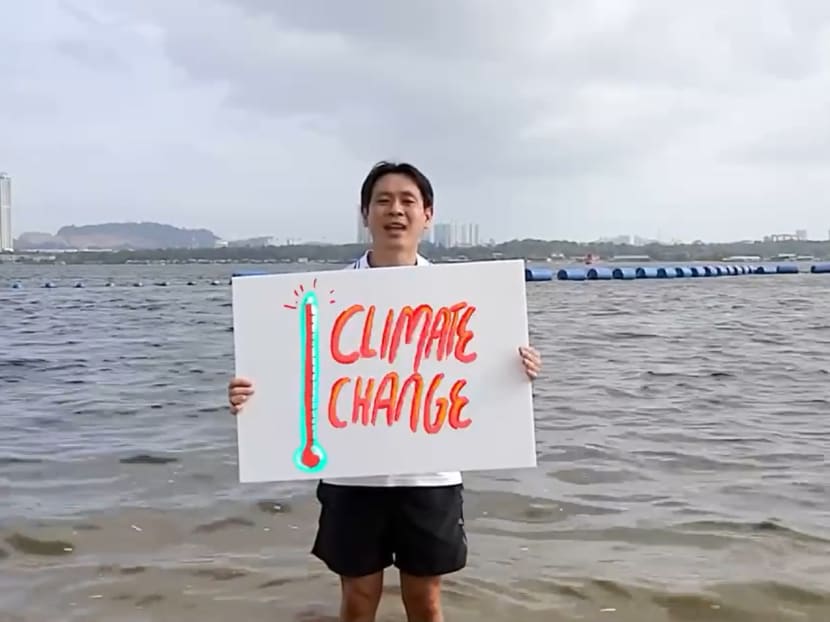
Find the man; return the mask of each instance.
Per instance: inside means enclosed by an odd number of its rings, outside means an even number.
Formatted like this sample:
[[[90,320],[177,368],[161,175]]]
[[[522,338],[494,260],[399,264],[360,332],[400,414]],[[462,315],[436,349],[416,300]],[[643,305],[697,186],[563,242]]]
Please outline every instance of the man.
[[[322,480],[316,490],[321,506],[318,529],[312,552],[341,578],[342,593],[340,618],[342,622],[373,622],[382,593],[384,569],[393,564],[399,569],[403,604],[410,622],[443,622],[440,598],[441,576],[461,569],[466,565],[467,545],[464,527],[461,473],[455,472]],[[381,162],[370,171],[361,188],[361,213],[372,237],[372,246],[349,269],[402,266],[426,266],[430,263],[418,253],[419,240],[432,221],[434,194],[429,180],[412,164]],[[232,413],[237,414],[254,390],[248,379],[234,378],[229,385],[229,399]],[[541,365],[539,354],[531,347],[518,347],[518,357],[531,381],[538,375]]]

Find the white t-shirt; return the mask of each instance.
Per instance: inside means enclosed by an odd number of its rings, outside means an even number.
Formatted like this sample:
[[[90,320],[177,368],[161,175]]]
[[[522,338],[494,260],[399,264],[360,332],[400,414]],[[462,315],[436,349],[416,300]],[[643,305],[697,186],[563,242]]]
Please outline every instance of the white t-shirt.
[[[351,478],[323,479],[324,483],[339,485],[387,487],[420,486],[441,486],[454,485],[462,483],[461,472],[440,472],[438,473],[408,474],[398,475]],[[346,269],[368,269],[372,267],[369,263],[367,251]],[[417,260],[417,266],[427,266],[431,263],[419,254]]]

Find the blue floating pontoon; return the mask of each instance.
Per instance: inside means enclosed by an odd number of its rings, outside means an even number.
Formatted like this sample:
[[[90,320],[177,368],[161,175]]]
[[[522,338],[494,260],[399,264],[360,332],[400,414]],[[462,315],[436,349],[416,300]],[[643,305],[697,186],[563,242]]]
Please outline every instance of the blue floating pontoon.
[[[613,272],[611,268],[605,267],[592,267],[587,272],[587,280],[609,280],[614,278]]]
[[[580,268],[562,268],[557,273],[557,280],[583,281],[586,280],[587,276],[586,271]]]
[[[630,267],[619,267],[613,269],[612,274],[612,278],[619,280],[633,280],[637,278],[637,272],[636,268]]]

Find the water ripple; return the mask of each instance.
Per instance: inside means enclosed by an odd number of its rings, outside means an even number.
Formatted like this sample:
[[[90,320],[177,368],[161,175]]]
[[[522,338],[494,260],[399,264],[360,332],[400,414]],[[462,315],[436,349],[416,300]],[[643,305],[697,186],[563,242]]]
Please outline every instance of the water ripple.
[[[590,284],[550,283],[528,289],[532,340],[546,358],[547,373],[536,385],[538,469],[466,475],[466,510],[471,546],[470,568],[447,581],[447,604],[453,620],[653,620],[774,621],[830,619],[830,468],[828,287],[824,278],[791,277]],[[0,581],[0,617],[43,603],[32,615],[46,619],[127,619],[134,611],[156,612],[160,619],[336,619],[335,601],[320,603],[319,593],[337,594],[327,572],[306,573],[316,511],[310,484],[240,486],[237,482],[235,435],[224,405],[224,388],[232,366],[230,290],[225,284],[232,266],[199,266],[4,266],[0,280],[22,280],[23,290],[0,290],[1,384],[4,398],[0,429],[0,566],[7,570]],[[89,288],[38,289],[45,280],[66,284],[84,280]],[[170,281],[171,287],[122,287],[137,281]],[[101,565],[138,571],[101,573]]]

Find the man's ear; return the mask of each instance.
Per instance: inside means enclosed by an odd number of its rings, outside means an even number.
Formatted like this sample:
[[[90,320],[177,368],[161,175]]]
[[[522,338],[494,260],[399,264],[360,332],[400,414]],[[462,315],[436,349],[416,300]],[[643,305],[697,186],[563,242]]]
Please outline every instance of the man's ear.
[[[425,206],[424,210],[425,212],[425,226],[429,226],[433,219],[434,211],[432,206]]]

